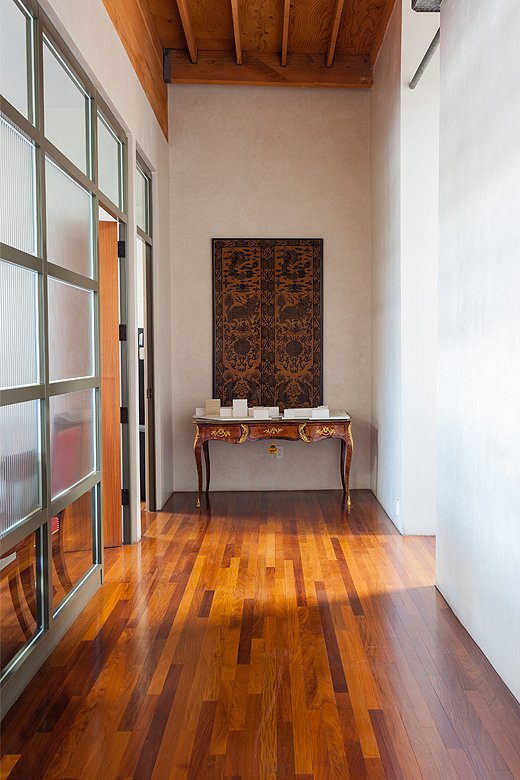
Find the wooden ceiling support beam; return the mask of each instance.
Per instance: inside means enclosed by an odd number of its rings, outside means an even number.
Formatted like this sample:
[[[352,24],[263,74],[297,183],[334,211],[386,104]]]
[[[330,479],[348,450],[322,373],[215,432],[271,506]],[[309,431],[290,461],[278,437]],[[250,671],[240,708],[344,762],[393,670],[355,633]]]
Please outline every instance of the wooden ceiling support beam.
[[[341,18],[344,6],[344,0],[336,0],[336,5],[333,19],[333,23],[329,40],[326,63],[327,67],[331,67],[333,63]]]
[[[386,0],[386,4],[384,6],[374,38],[370,55],[370,61],[373,68],[376,63],[386,32],[391,17],[397,0]]]
[[[354,88],[370,88],[372,84],[372,72],[369,59],[366,55],[336,55],[334,68],[327,68],[325,55],[292,54],[290,64],[283,66],[277,53],[244,51],[242,57],[242,65],[238,66],[232,53],[223,51],[198,51],[198,63],[192,64],[185,50],[171,49],[170,54],[171,71],[170,76],[171,83],[192,84],[228,84],[258,86],[284,86]]]
[[[197,63],[198,55],[197,45],[190,18],[187,0],[176,0],[177,5],[184,33],[186,39],[191,61],[193,63]]]
[[[239,20],[238,0],[231,0],[231,4],[233,24],[233,28],[235,44],[236,56],[236,61],[237,65],[242,65],[242,53],[241,38]]]
[[[290,6],[291,0],[284,0],[283,19],[282,41],[281,60],[281,65],[285,68],[287,65],[288,40],[289,30],[289,24]]]

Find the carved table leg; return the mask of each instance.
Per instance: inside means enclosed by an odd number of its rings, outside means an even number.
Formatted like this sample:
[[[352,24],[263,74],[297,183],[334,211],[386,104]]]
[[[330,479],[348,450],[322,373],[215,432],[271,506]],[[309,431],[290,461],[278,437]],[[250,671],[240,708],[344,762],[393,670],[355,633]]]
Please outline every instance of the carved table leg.
[[[350,469],[352,457],[353,449],[353,440],[351,428],[351,424],[349,422],[347,430],[346,450],[345,469],[345,491],[347,495],[347,504],[348,510],[350,510],[351,504],[349,485]]]
[[[201,449],[200,434],[198,425],[197,424],[194,445],[194,454],[196,462],[198,478],[198,487],[197,508],[200,508],[200,502],[202,490],[202,470]]]
[[[209,446],[209,442],[205,441],[203,444],[203,449],[205,461],[206,475],[206,494],[209,493],[210,479],[210,467]]]
[[[346,483],[345,478],[345,463],[346,443],[344,439],[340,439],[340,473],[342,484],[344,494],[347,493]]]

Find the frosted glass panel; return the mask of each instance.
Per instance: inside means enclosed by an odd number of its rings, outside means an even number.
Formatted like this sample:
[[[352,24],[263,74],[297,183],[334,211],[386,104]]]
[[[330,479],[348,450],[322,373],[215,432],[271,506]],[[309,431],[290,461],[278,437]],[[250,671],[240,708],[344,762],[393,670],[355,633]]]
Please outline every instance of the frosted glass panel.
[[[51,262],[86,276],[92,277],[92,206],[91,195],[70,177],[48,157],[46,161],[47,219],[47,259]]]
[[[88,491],[53,518],[52,533],[53,589],[53,606],[55,610],[66,596],[86,573],[91,569],[94,561],[93,554],[92,492]]]
[[[88,173],[87,158],[87,146],[88,98],[83,89],[66,69],[45,40],[43,59],[44,73],[45,136],[79,168],[85,173]]]
[[[0,629],[1,641],[0,645],[1,661],[1,666],[3,670],[34,635],[38,628],[37,620],[36,577],[36,534],[32,533],[2,555],[1,563],[2,587],[0,587]]]
[[[20,113],[29,118],[28,80],[27,65],[27,38],[28,18],[12,0],[1,0],[0,5],[0,92]]]
[[[83,390],[53,397],[49,399],[51,442],[51,493],[53,499],[74,485],[95,470],[94,409],[94,390]]]
[[[39,379],[38,314],[38,275],[31,271],[0,260],[0,388],[8,388],[38,383]]]
[[[93,293],[50,277],[48,281],[49,362],[49,380],[52,382],[60,380],[90,376],[94,375],[93,336],[93,302]]]
[[[120,141],[108,128],[104,121],[98,116],[98,168],[99,186],[102,192],[109,197],[112,202],[121,207],[120,181],[121,161],[121,156],[122,146]]]
[[[149,222],[149,180],[137,166],[136,171],[136,216],[137,224],[142,230],[148,234],[150,233]]]
[[[40,430],[39,401],[32,401],[0,407],[0,534],[11,528],[41,506],[40,475]]]
[[[0,169],[1,173],[0,200],[0,241],[30,254],[36,254],[36,209],[35,186],[35,145],[2,115],[0,115]]]

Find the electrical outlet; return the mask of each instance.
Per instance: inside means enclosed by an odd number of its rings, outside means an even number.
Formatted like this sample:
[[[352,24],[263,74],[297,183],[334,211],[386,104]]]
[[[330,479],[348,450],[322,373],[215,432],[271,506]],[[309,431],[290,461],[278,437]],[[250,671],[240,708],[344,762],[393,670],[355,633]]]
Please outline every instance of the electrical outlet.
[[[277,451],[276,456],[275,454],[276,459],[282,459],[284,456],[284,446],[282,445],[283,446],[278,445],[277,447]]]

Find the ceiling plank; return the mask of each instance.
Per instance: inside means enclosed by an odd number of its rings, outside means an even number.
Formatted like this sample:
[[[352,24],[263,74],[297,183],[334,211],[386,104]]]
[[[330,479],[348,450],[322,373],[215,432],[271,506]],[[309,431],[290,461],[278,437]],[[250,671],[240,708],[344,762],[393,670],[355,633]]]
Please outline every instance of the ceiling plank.
[[[291,0],[284,0],[283,21],[282,39],[281,62],[282,67],[286,67],[287,63],[288,43],[289,32],[289,28],[290,6]]]
[[[231,4],[233,24],[233,28],[235,43],[236,57],[236,61],[237,65],[242,65],[242,51],[240,29],[239,19],[238,0],[231,0]]]
[[[372,74],[369,58],[364,55],[336,55],[334,68],[327,68],[325,55],[291,54],[290,64],[282,66],[278,54],[269,52],[243,52],[242,65],[238,66],[231,52],[198,51],[198,63],[192,64],[185,50],[170,50],[171,82],[183,84],[226,84],[256,86],[282,86],[356,88],[366,89],[372,87]]]
[[[336,0],[336,3],[331,32],[328,46],[326,63],[327,67],[331,67],[333,63],[341,18],[344,6],[344,0]]]
[[[176,0],[179,13],[190,56],[192,63],[197,63],[197,58],[198,54],[196,41],[192,26],[188,7],[187,0]]]
[[[387,0],[382,11],[378,26],[375,34],[370,55],[370,61],[373,68],[376,63],[392,13],[396,4],[396,0]]]

